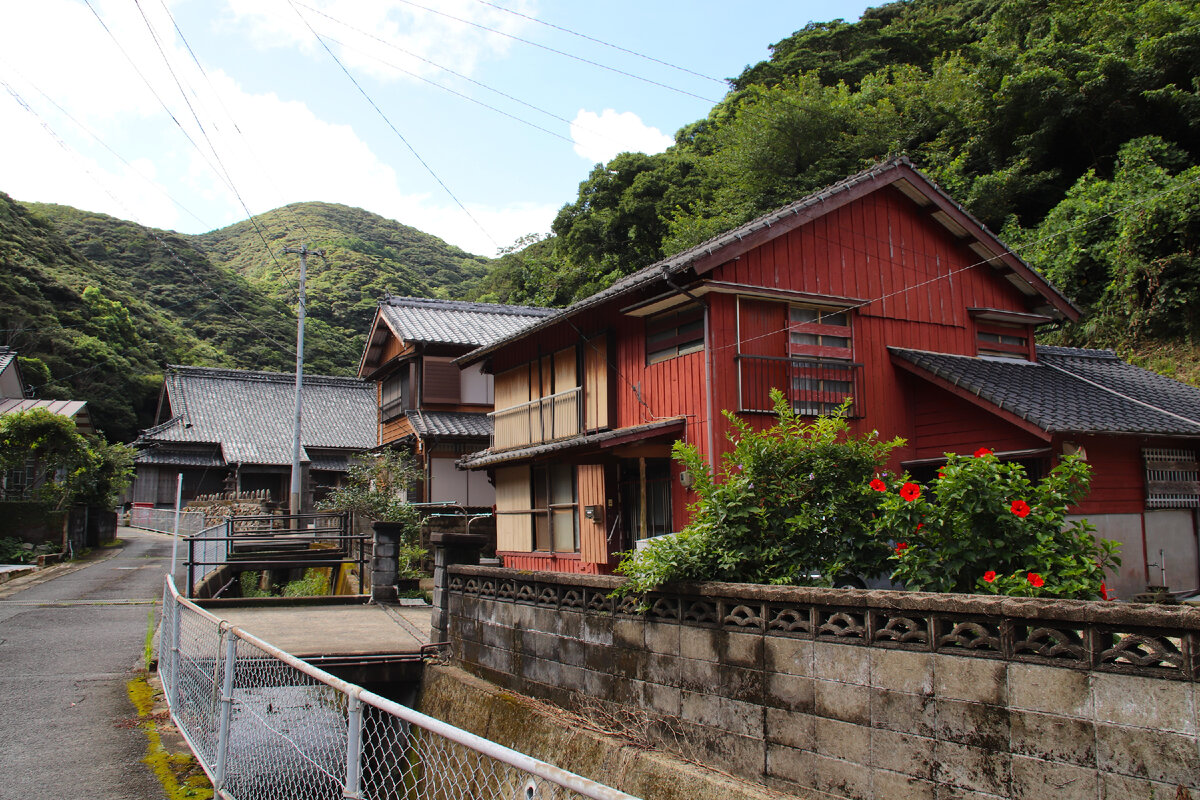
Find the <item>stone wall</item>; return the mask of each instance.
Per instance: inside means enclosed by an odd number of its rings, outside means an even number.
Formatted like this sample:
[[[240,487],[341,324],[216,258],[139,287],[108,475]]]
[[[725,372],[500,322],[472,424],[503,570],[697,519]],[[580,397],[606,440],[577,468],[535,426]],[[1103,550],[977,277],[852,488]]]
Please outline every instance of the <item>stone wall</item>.
[[[620,579],[466,566],[447,566],[445,605],[453,655],[461,666],[500,686],[586,713],[625,720],[656,746],[803,797],[815,790],[837,797],[887,800],[992,800],[996,798],[1072,800],[1200,800],[1200,608],[702,583],[647,597],[645,606],[608,597]]]

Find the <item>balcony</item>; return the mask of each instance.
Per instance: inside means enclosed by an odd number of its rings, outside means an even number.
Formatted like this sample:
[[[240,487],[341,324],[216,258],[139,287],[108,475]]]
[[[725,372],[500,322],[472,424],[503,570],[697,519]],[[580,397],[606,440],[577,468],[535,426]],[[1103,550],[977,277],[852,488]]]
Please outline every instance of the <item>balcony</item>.
[[[739,412],[774,412],[774,407],[770,397],[770,389],[777,388],[784,392],[796,413],[806,416],[814,416],[835,411],[848,397],[855,398],[846,416],[861,417],[863,413],[861,401],[861,381],[862,365],[845,361],[746,355],[738,355],[736,359],[738,368]]]
[[[493,419],[493,433],[492,448],[498,450],[544,443],[571,437],[581,434],[581,387],[574,388],[488,414]]]

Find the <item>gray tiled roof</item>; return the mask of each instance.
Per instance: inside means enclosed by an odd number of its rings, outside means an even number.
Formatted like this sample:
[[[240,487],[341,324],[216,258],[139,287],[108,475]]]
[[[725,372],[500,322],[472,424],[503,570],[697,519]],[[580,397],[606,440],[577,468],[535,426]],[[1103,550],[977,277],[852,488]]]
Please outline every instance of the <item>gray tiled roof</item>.
[[[490,438],[493,428],[491,419],[484,413],[448,412],[420,410],[408,411],[407,416],[415,432],[423,437]]]
[[[481,346],[508,336],[554,311],[546,308],[407,297],[391,297],[380,301],[380,309],[389,326],[403,341]]]
[[[13,361],[17,358],[17,351],[7,347],[0,347],[0,372],[8,368]]]
[[[1200,435],[1200,391],[1121,361],[1112,351],[1051,347],[1038,347],[1038,363],[999,358],[974,357],[895,348],[888,349],[895,356],[1048,432],[1075,433],[1112,433],[1190,436]]]
[[[154,443],[182,442],[219,444],[226,463],[285,465],[291,463],[294,416],[294,374],[176,366],[171,366],[163,378],[173,417],[165,423],[144,431],[138,443],[141,448]],[[304,449],[309,447],[334,450],[365,450],[376,446],[378,415],[375,384],[352,378],[305,376],[302,422],[302,460],[311,460]]]
[[[487,450],[465,455],[455,462],[460,469],[477,469],[490,465],[527,459],[565,450],[597,445],[616,439],[634,439],[642,437],[648,438],[676,427],[681,427],[686,419],[682,417],[674,417],[634,426],[604,431],[551,442],[497,451]]]

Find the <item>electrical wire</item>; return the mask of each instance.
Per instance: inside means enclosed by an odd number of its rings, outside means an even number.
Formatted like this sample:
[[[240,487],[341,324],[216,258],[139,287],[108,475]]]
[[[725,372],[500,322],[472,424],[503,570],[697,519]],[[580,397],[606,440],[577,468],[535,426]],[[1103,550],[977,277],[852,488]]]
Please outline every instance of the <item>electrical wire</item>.
[[[495,247],[499,249],[499,244],[486,228],[470,212],[430,165],[400,131],[327,44],[322,36],[318,34],[296,6],[294,0],[288,0],[290,6],[322,47],[392,131],[447,194]]]
[[[685,67],[680,66],[652,56],[561,26],[485,0],[475,0],[479,3],[498,10],[591,42],[670,68],[699,78],[717,83],[727,87],[729,83],[724,79],[716,78]]]

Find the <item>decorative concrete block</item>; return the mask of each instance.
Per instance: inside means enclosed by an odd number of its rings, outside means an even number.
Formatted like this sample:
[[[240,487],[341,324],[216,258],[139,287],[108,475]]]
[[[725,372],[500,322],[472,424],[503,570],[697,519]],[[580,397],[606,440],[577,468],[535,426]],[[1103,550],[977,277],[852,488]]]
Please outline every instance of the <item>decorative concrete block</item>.
[[[1012,708],[1088,719],[1092,718],[1092,693],[1089,674],[1085,672],[1043,665],[1012,663],[1008,666],[1008,691],[1009,703]]]
[[[939,699],[935,701],[936,709],[935,738],[995,751],[1008,751],[1010,736],[1009,711],[1005,708],[991,705],[953,700]]]
[[[1013,756],[1011,764],[1012,776],[1012,800],[1044,800],[1048,797],[1058,800],[1095,800],[1099,794],[1097,770],[1021,756]]]
[[[965,789],[1006,797],[1010,791],[1011,777],[1011,758],[1009,754],[946,741],[936,741],[935,746],[935,780]]]
[[[953,655],[934,655],[934,691],[938,698],[1003,705],[1007,704],[1007,665],[1004,661]]]
[[[1086,767],[1096,767],[1095,731],[1093,724],[1088,721],[1055,715],[1021,711],[1010,711],[1010,749],[1013,754]]]
[[[932,738],[934,734],[935,713],[936,705],[934,698],[928,695],[903,693],[876,688],[871,688],[871,724],[875,729],[893,731]]]
[[[1200,788],[1200,750],[1196,737],[1169,732],[1123,726],[1096,724],[1097,762],[1101,771]]]
[[[871,733],[871,766],[930,781],[934,776],[935,740],[931,738],[884,730],[874,729]]]
[[[1098,722],[1139,727],[1195,735],[1197,731],[1193,703],[1193,685],[1187,682],[1156,679],[1136,676],[1098,673],[1092,675],[1092,690],[1095,706],[1095,718]]]
[[[765,678],[763,702],[767,705],[793,711],[812,712],[814,708],[814,680],[811,678],[781,673],[767,672]]]
[[[786,745],[790,747],[814,751],[816,744],[815,724],[817,718],[810,714],[783,710],[769,707],[766,711],[764,736],[768,743]]]
[[[871,710],[870,687],[817,679],[814,683],[814,711],[816,715],[866,726],[870,726]]]
[[[848,644],[835,644],[824,642],[813,642],[813,677],[849,683],[864,687],[870,685],[871,649]]]
[[[806,677],[813,677],[813,641],[785,637],[769,636],[764,638],[764,654],[766,671]]]
[[[878,648],[871,648],[870,653],[870,685],[887,690],[915,694],[930,694],[933,690],[934,663],[932,654],[926,653]]]

